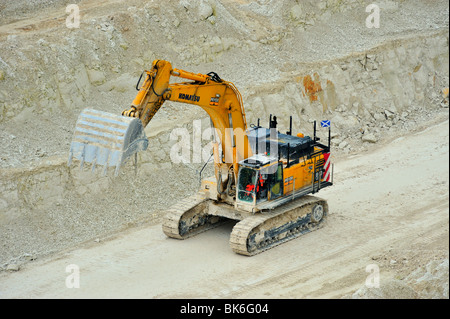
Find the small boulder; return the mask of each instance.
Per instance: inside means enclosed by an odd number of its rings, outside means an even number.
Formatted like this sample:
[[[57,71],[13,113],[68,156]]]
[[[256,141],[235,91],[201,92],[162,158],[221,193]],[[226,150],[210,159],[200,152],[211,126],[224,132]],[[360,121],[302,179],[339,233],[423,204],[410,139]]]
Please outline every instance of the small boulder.
[[[374,134],[370,133],[368,134],[364,134],[362,138],[362,141],[365,142],[372,143],[376,143],[378,140]]]
[[[8,271],[12,272],[16,272],[20,270],[20,266],[18,264],[12,263],[13,264],[9,264],[6,269]]]
[[[210,4],[205,1],[201,1],[201,2],[198,8],[198,14],[201,19],[204,20],[208,19],[208,18],[214,14],[214,11]]]
[[[102,71],[96,70],[89,70],[87,71],[90,83],[95,86],[98,86],[102,84],[106,81],[106,77]]]
[[[295,5],[291,8],[290,13],[291,18],[296,21],[301,20],[303,16],[303,10],[300,4],[296,4],[298,5]]]
[[[393,114],[393,112],[389,110],[385,110],[385,114],[387,119],[390,119],[394,118],[395,114],[394,112]]]

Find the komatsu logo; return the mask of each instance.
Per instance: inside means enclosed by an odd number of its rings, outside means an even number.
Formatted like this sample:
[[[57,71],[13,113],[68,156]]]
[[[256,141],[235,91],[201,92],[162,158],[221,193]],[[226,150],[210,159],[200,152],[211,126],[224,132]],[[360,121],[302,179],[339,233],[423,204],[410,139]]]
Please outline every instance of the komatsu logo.
[[[198,102],[200,101],[200,97],[199,96],[186,94],[180,93],[179,95],[179,99],[187,100],[190,101],[194,102]]]

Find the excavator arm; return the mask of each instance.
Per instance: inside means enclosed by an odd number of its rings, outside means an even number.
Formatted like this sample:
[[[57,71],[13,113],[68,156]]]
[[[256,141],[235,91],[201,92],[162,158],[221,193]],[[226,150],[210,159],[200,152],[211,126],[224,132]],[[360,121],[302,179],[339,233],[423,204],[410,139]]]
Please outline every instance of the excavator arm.
[[[120,117],[109,114],[99,115],[100,117],[113,119],[117,121],[125,121],[125,118],[132,118],[140,120],[142,127],[131,121],[135,127],[132,135],[136,136],[138,140],[142,139],[143,130],[166,101],[185,103],[198,106],[205,110],[210,117],[220,141],[220,145],[222,149],[222,156],[219,158],[218,145],[214,146],[214,153],[216,177],[221,183],[226,183],[230,175],[236,179],[239,167],[237,163],[253,154],[246,133],[247,125],[241,95],[233,83],[222,80],[216,73],[202,74],[196,74],[182,70],[172,68],[171,63],[163,60],[155,60],[150,71],[146,71],[142,74],[137,87],[139,91],[130,108],[124,111]],[[130,151],[126,151],[120,165],[134,153],[146,148],[146,147],[135,147]],[[177,77],[190,81],[178,83],[170,83],[171,77]],[[143,77],[144,83],[138,88]],[[84,144],[93,144],[90,140]]]
[[[170,62],[158,60],[153,62],[152,70],[144,72],[146,76],[144,82],[130,108],[121,114],[125,116],[140,118],[145,128],[166,100],[171,101],[196,105],[205,110],[210,117],[219,138],[223,156],[219,158],[217,145],[214,149],[216,177],[225,184],[231,171],[237,177],[239,161],[251,156],[251,149],[246,134],[247,125],[241,95],[233,83],[222,80],[216,73],[202,74],[196,74],[182,70],[172,68]],[[169,84],[171,77],[178,77],[191,81]]]

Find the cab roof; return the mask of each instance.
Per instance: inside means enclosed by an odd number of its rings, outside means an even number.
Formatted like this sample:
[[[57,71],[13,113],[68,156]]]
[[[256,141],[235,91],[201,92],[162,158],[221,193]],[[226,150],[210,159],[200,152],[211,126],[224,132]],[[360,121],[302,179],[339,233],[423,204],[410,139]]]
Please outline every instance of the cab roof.
[[[244,160],[239,163],[240,165],[253,168],[259,168],[278,161],[277,157],[272,156],[264,154],[256,154]]]

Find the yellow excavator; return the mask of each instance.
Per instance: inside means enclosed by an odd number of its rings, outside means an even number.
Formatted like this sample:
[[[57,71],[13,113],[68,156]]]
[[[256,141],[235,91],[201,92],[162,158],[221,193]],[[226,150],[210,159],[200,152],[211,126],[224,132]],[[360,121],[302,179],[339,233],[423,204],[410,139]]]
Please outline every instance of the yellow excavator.
[[[233,83],[223,80],[215,73],[197,74],[173,68],[169,61],[155,60],[150,71],[143,71],[136,87],[138,93],[130,108],[117,115],[86,108],[79,116],[70,149],[69,167],[74,159],[79,160],[81,168],[85,163],[90,163],[93,171],[98,166],[103,166],[105,174],[109,167],[115,167],[116,175],[123,164],[139,152],[147,149],[149,141],[143,131],[166,100],[197,105],[207,112],[216,131],[216,139],[213,144],[215,176],[203,179],[198,193],[177,203],[168,209],[162,227],[165,234],[170,238],[184,239],[217,226],[230,219],[238,221],[233,228],[230,238],[230,245],[233,251],[239,254],[251,256],[318,228],[322,225],[328,213],[328,206],[325,200],[311,195],[326,187],[333,185],[333,167],[330,154],[330,128],[327,145],[320,143],[320,138],[316,136],[316,121],[313,137],[292,133],[292,116],[289,130],[285,134],[278,132],[276,116],[270,116],[269,128],[260,127],[259,123],[248,128],[241,95]],[[170,83],[172,76],[187,80],[187,82]]]

